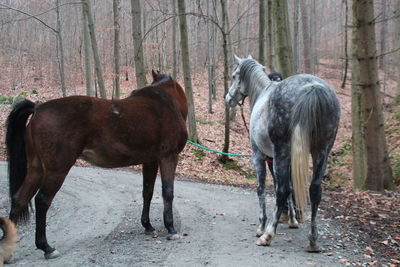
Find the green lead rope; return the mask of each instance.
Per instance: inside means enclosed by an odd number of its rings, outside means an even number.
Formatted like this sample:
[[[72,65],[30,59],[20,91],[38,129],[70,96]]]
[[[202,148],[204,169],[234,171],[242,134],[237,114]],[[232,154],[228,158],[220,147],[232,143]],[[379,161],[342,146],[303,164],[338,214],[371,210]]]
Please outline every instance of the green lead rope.
[[[203,149],[209,151],[220,154],[230,156],[237,156],[246,157],[250,157],[253,155],[236,154],[231,153],[227,153],[219,151],[209,148],[206,147],[196,143],[189,140],[187,142],[193,145]]]

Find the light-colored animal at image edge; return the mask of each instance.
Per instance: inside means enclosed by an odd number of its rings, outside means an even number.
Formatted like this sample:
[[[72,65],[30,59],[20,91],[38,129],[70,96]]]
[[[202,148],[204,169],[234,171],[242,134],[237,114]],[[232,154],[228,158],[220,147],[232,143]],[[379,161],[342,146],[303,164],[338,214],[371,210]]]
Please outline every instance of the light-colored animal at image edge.
[[[0,267],[2,267],[4,262],[6,262],[10,260],[12,254],[16,247],[17,237],[17,230],[13,222],[6,218],[4,218],[0,217],[0,229],[1,227],[3,233],[0,240]]]

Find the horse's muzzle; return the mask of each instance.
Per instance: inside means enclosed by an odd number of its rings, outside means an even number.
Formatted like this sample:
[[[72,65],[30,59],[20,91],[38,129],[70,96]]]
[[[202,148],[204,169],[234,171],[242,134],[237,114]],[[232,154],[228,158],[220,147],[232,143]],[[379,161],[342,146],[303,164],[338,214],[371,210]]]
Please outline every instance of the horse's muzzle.
[[[225,98],[225,103],[229,105],[229,106],[233,108],[234,107],[237,105],[237,101],[228,94],[227,94]]]

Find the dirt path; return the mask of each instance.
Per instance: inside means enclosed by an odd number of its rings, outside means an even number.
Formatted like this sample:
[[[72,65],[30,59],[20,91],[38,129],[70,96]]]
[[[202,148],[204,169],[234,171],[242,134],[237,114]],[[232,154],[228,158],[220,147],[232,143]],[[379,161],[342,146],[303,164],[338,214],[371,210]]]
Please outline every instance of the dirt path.
[[[175,183],[174,215],[176,228],[183,235],[181,239],[167,242],[162,220],[162,202],[159,178],[157,182],[151,212],[152,225],[159,231],[159,238],[154,238],[144,235],[140,220],[142,205],[141,191],[142,185],[142,177],[134,172],[75,167],[71,171],[49,211],[47,231],[49,243],[57,248],[62,254],[61,258],[46,261],[41,251],[34,249],[34,221],[20,228],[20,240],[12,266],[173,266],[344,266],[344,259],[353,261],[360,258],[362,253],[334,226],[334,222],[324,220],[320,221],[320,240],[325,252],[318,254],[310,254],[305,251],[308,241],[307,236],[309,224],[302,224],[300,229],[288,229],[287,225],[279,225],[278,234],[271,247],[259,247],[255,245],[256,239],[255,235],[258,212],[257,198],[255,191],[238,188],[179,181]],[[6,195],[8,188],[6,184],[6,164],[0,163],[0,215],[7,215],[7,210],[3,207],[9,207]],[[272,209],[272,197],[267,200],[268,210]]]

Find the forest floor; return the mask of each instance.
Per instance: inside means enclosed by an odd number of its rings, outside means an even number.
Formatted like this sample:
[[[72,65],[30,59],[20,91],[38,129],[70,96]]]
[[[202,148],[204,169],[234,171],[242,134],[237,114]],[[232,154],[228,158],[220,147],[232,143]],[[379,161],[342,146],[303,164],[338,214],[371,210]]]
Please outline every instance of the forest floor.
[[[336,66],[328,61],[323,61],[318,75],[332,85],[336,90],[341,103],[342,115],[337,139],[329,160],[329,167],[324,182],[324,197],[321,204],[322,216],[332,219],[361,244],[364,250],[365,263],[372,265],[380,265],[393,266],[400,265],[400,136],[400,104],[395,102],[396,83],[381,73],[387,136],[392,165],[397,185],[396,190],[380,193],[363,191],[352,188],[351,143],[351,91],[349,83],[344,89],[340,88],[342,73],[340,66]],[[256,181],[250,157],[235,157],[225,165],[219,161],[219,155],[187,144],[181,155],[177,170],[179,179],[189,179],[209,183],[231,185],[245,187],[256,187]],[[224,143],[224,110],[222,76],[218,76],[216,101],[214,100],[212,113],[208,113],[208,84],[206,74],[193,75],[193,84],[198,136],[202,145],[217,150],[221,151]],[[23,82],[15,83],[15,79],[11,79],[12,73],[6,74],[9,70],[5,67],[4,74],[0,78],[0,108],[0,160],[6,160],[4,140],[4,127],[7,116],[11,108],[10,102],[17,96],[23,96],[35,101],[42,102],[61,96],[59,86],[47,77],[39,77],[34,73],[26,73]],[[231,134],[230,153],[243,154],[251,154],[247,132],[245,128],[238,108],[231,124]],[[121,81],[122,95],[127,96],[135,86],[136,79],[132,78],[128,81]],[[85,94],[84,84],[70,84],[68,88],[68,95]],[[248,105],[244,106],[244,113],[248,122],[249,114]],[[111,78],[107,77],[107,87],[112,88]],[[354,265],[362,265],[361,261],[347,263]],[[88,166],[83,162],[78,160],[77,165]],[[267,177],[270,192],[272,180]],[[341,259],[345,265],[347,259]],[[347,243],[340,244],[345,248]],[[141,167],[134,167],[136,171]]]

